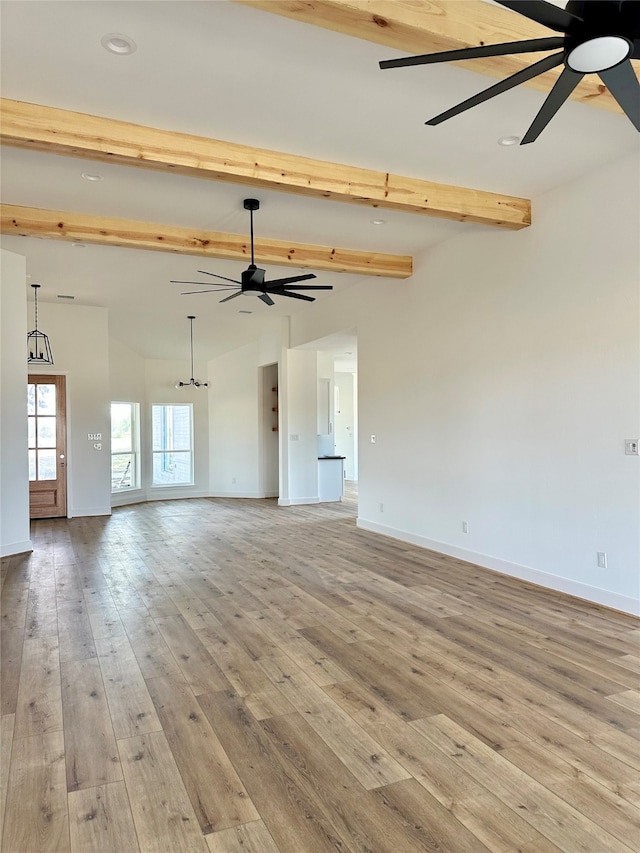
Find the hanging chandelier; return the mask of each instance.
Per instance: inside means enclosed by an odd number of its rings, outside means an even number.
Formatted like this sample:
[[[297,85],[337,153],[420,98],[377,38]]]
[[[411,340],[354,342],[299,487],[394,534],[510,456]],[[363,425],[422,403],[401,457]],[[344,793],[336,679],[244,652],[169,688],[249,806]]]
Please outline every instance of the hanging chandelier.
[[[27,339],[28,356],[27,363],[36,363],[42,365],[53,365],[54,363],[50,342],[47,335],[38,330],[38,298],[37,291],[40,287],[39,283],[30,285],[34,289],[35,311],[35,327],[33,331],[28,332]]]
[[[193,387],[198,388],[202,387],[206,388],[210,386],[208,382],[201,382],[195,379],[194,378],[194,367],[193,344],[193,321],[196,317],[190,314],[187,319],[190,321],[190,343],[191,365],[191,376],[190,380],[186,382],[182,381],[178,381],[175,385],[176,388]]]

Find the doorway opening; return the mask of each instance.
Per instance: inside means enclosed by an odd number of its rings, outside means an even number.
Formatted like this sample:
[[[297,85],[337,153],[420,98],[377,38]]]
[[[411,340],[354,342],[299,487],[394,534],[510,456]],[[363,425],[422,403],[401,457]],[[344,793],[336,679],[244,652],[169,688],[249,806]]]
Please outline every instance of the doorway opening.
[[[342,501],[350,503],[357,513],[358,485],[358,395],[357,334],[355,330],[348,330],[306,343],[299,348],[317,352],[317,371],[318,457],[343,457],[343,482]]]
[[[278,374],[278,364],[274,363],[260,368],[261,372],[261,435],[260,490],[264,497],[279,497],[280,493],[279,481],[280,471],[279,436]]]

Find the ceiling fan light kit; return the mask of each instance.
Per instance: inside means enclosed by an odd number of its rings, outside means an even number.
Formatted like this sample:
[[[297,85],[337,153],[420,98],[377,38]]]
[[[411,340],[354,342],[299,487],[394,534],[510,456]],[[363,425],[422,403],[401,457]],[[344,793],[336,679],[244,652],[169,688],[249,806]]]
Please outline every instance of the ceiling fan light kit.
[[[210,383],[204,382],[194,379],[194,367],[193,344],[193,320],[196,319],[194,315],[190,315],[186,318],[190,321],[190,340],[191,376],[189,381],[180,381],[176,382],[175,387],[177,390],[185,387],[204,388],[208,388]]]
[[[630,59],[640,59],[640,0],[570,0],[563,9],[543,0],[495,0],[499,4],[563,35],[468,48],[383,61],[378,64],[383,69],[559,49],[560,51],[542,59],[429,120],[425,124],[434,126],[564,63],[564,68],[520,144],[534,142],[586,74],[597,73],[602,81],[636,129],[640,132],[640,85]]]
[[[251,262],[247,268],[242,272],[240,281],[217,274],[202,270],[197,270],[201,274],[205,274],[229,283],[225,285],[214,283],[208,284],[204,282],[171,280],[173,284],[203,285],[214,290],[186,291],[182,295],[217,292],[228,290],[237,291],[220,300],[221,304],[244,294],[253,292],[257,293],[259,299],[269,306],[276,304],[271,296],[282,296],[310,302],[315,301],[315,297],[293,292],[295,290],[332,290],[333,286],[323,285],[301,285],[297,283],[316,278],[315,274],[310,273],[273,280],[265,281],[266,270],[257,267],[255,263],[253,214],[261,207],[258,199],[248,198],[243,201],[243,209],[250,211],[250,232]]]

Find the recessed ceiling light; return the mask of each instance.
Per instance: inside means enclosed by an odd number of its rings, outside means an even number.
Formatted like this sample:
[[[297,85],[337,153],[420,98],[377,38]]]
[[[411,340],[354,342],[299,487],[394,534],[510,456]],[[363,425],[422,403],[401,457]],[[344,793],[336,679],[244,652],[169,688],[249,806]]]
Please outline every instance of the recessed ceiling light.
[[[371,220],[371,224],[379,226],[386,224],[386,220],[380,219],[373,219],[375,220]]]
[[[92,182],[96,182],[103,181],[104,177],[101,175],[96,173],[82,172],[81,177],[85,180]]]
[[[516,145],[520,142],[520,137],[516,135],[509,135],[507,136],[503,136],[498,139],[498,144],[507,147],[511,146]]]
[[[127,35],[115,33],[105,34],[101,39],[101,45],[107,50],[118,55],[126,55],[134,53],[137,48],[135,41]]]

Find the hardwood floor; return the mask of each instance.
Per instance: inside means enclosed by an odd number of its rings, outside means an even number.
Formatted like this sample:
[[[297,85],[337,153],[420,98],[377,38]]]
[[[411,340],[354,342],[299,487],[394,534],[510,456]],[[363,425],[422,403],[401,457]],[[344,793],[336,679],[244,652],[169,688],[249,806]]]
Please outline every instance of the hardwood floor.
[[[151,503],[115,509],[112,517],[36,521],[33,526],[34,553],[3,560],[0,791],[3,853],[192,853],[313,853],[317,851],[495,853],[610,853],[640,848],[640,633],[638,620],[355,528],[354,502],[279,509],[274,501],[214,499]]]

